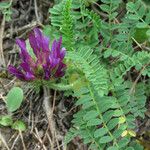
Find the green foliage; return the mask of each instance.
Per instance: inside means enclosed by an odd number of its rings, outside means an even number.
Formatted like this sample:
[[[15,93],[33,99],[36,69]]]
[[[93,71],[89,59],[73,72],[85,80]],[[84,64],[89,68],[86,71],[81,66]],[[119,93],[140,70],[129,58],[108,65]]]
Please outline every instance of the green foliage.
[[[143,118],[144,118],[144,113],[146,110],[145,106],[146,100],[145,85],[144,83],[140,83],[138,84],[137,85],[135,91],[133,93],[130,98],[130,102],[132,109],[133,110],[131,110],[135,117],[139,116]]]
[[[5,15],[7,21],[10,21],[11,19],[11,13],[12,15],[11,7],[12,1],[8,2],[0,2],[0,12],[4,13],[2,14]]]
[[[23,90],[21,88],[17,87],[13,87],[8,93],[6,97],[6,102],[7,108],[9,115],[6,115],[0,116],[0,125],[7,127],[12,127],[10,128],[15,129],[19,131],[23,131],[27,128],[26,127],[23,121],[18,120],[14,122],[11,113],[17,110],[20,106],[23,100]]]
[[[97,94],[93,88],[89,85],[89,87],[87,88],[81,89],[80,91],[76,91],[75,96],[77,96],[79,99],[76,104],[78,107],[78,105],[82,105],[82,109],[78,113],[74,115],[74,118],[72,122],[74,124],[73,128],[66,138],[66,140],[71,140],[71,137],[78,135],[82,138],[84,139],[84,143],[89,144],[91,148],[94,145],[96,145],[97,149],[105,149],[107,148],[112,149],[112,148],[116,149],[125,148],[127,145],[129,141],[130,137],[121,137],[123,131],[127,130],[128,126],[128,124],[131,120],[131,116],[125,116],[126,114],[123,109],[119,103],[119,99],[118,101],[115,97],[110,97],[106,96],[102,97]],[[123,106],[123,104],[125,103],[121,102]],[[77,130],[72,130],[75,129]]]
[[[65,47],[66,47],[68,51],[73,50],[74,37],[73,26],[73,19],[71,15],[71,5],[72,1],[71,0],[67,0],[65,4],[65,6],[63,10],[62,15],[63,16],[61,30],[63,37],[63,43]]]
[[[5,116],[1,116],[0,119],[0,125],[5,126],[11,126],[13,122],[12,117],[7,115]]]
[[[148,0],[142,0],[146,5],[150,5],[150,1]]]
[[[73,92],[72,96],[77,98],[76,104],[80,109],[74,116],[72,122],[72,126],[66,137],[66,143],[70,142],[74,137],[78,136],[82,139],[84,143],[88,145],[90,150],[129,150],[144,149],[131,137],[135,137],[136,122],[139,117],[144,118],[146,100],[149,95],[150,60],[149,46],[150,34],[150,18],[149,20],[150,12],[147,5],[143,5],[143,0],[130,1],[122,6],[123,0],[103,0],[93,8],[93,4],[98,1],[64,0],[50,9],[51,28],[54,32],[50,32],[52,37],[56,37],[60,34],[62,34],[64,47],[67,47],[67,51],[66,62],[68,66],[65,80],[61,81],[65,83],[69,83],[68,87],[63,84],[53,85],[48,84],[50,88],[54,88],[60,90],[67,90],[72,88]],[[120,8],[123,7],[127,10],[124,15],[120,17]],[[71,82],[69,80],[77,81],[77,83]],[[75,78],[71,79],[75,74]]]
[[[8,2],[1,2],[0,5],[0,10],[6,9],[10,7],[10,3]]]
[[[17,87],[14,87],[8,92],[7,97],[6,103],[8,111],[13,112],[17,110],[20,106],[23,100],[23,90],[21,88]]]
[[[77,65],[78,65],[78,68],[84,72],[85,76],[92,84],[95,90],[102,96],[108,92],[107,73],[104,67],[104,66],[99,64],[99,60],[97,56],[93,54],[92,55],[93,51],[87,48],[83,48],[85,49],[81,49],[76,52],[68,52],[68,54],[67,58]]]
[[[67,0],[63,0],[63,1],[56,5],[52,8],[49,10],[50,14],[51,24],[53,28],[53,31],[55,31],[52,35],[52,36],[57,37],[57,35],[61,32],[63,36],[64,46],[66,46],[68,51],[72,50],[72,47],[74,50],[75,46],[74,45],[78,46],[77,47],[85,45],[91,45],[92,49],[95,45],[97,45],[99,41],[98,36],[99,32],[98,28],[100,27],[101,20],[100,22],[99,14],[98,16],[94,11],[86,9],[83,2],[79,0],[75,1]],[[78,9],[82,10],[79,13]]]
[[[14,122],[13,121],[12,116],[8,115],[4,115],[6,116],[1,116],[0,119],[0,125],[7,127],[9,126],[13,129],[20,131],[25,131],[26,130],[26,126],[25,123],[19,120],[18,120]]]
[[[24,122],[20,121],[16,121],[12,124],[12,128],[19,131],[25,131],[26,129],[26,124],[25,126]]]

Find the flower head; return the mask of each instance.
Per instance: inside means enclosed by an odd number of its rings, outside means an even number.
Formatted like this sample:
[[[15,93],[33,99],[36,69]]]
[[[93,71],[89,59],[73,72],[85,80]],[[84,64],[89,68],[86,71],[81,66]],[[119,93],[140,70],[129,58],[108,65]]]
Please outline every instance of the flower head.
[[[53,41],[51,49],[49,47],[49,38],[43,35],[41,31],[37,28],[36,28],[30,33],[29,37],[29,41],[35,55],[35,58],[31,57],[26,48],[26,44],[24,40],[20,39],[17,39],[16,42],[20,48],[21,49],[20,54],[21,62],[18,68],[13,67],[15,66],[9,65],[8,70],[11,74],[15,75],[18,79],[23,80],[30,81],[38,79],[42,79],[47,80],[54,78],[58,78],[64,76],[66,66],[63,61],[65,56],[66,50],[65,48],[61,48],[62,44],[62,36],[58,41],[56,40]]]

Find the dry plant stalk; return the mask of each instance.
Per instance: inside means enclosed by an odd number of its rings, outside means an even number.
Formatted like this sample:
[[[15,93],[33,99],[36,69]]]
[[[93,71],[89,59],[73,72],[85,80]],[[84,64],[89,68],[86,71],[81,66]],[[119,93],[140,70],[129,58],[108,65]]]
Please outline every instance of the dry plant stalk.
[[[3,15],[3,17],[0,29],[0,66],[4,66],[5,68],[6,65],[3,52],[3,36],[5,25],[5,15]]]
[[[52,142],[51,146],[52,150],[53,150],[54,146],[55,132],[56,131],[55,124],[53,117],[53,112],[52,107],[50,103],[50,96],[49,89],[48,89],[45,87],[43,87],[44,91],[44,98],[43,103],[44,109],[48,119],[48,122],[51,134]]]
[[[4,136],[1,132],[0,130],[0,139],[6,148],[8,150],[10,150],[10,148],[9,148]]]

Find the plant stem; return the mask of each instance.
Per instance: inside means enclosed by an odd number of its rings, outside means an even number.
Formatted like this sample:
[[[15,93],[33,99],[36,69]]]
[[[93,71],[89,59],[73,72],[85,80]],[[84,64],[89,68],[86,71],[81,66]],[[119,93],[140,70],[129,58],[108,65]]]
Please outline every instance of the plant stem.
[[[48,86],[48,87],[56,90],[61,90],[59,91],[63,90],[61,91],[70,90],[74,87],[72,86],[74,86],[80,82],[81,82],[82,79],[80,79],[76,80],[76,81],[72,83],[67,85],[63,84],[58,84],[52,83],[49,85]]]
[[[52,140],[53,145],[52,143],[51,147],[52,145],[52,150],[54,149],[54,143],[53,143],[54,141],[56,129],[55,131],[55,123],[53,118],[53,114],[52,107],[50,103],[50,96],[49,89],[44,86],[43,85],[44,94],[44,98],[43,102],[44,110],[48,119],[48,122],[51,134]]]

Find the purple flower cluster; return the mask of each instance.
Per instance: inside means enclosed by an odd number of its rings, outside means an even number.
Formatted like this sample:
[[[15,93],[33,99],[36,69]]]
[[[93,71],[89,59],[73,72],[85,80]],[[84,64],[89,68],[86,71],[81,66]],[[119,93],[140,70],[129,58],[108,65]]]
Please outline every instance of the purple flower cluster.
[[[18,68],[13,67],[15,66],[9,65],[8,70],[11,74],[15,75],[18,79],[28,81],[39,79],[50,80],[48,79],[58,78],[64,76],[65,72],[66,65],[63,62],[66,51],[66,49],[65,48],[61,48],[62,42],[62,37],[60,37],[60,39],[58,41],[54,40],[52,44],[51,51],[49,48],[49,38],[43,35],[41,31],[37,28],[36,28],[30,33],[29,37],[29,41],[35,55],[35,58],[31,57],[26,48],[26,44],[24,40],[20,39],[17,39],[16,42],[20,48],[21,50],[20,54],[21,62]]]

